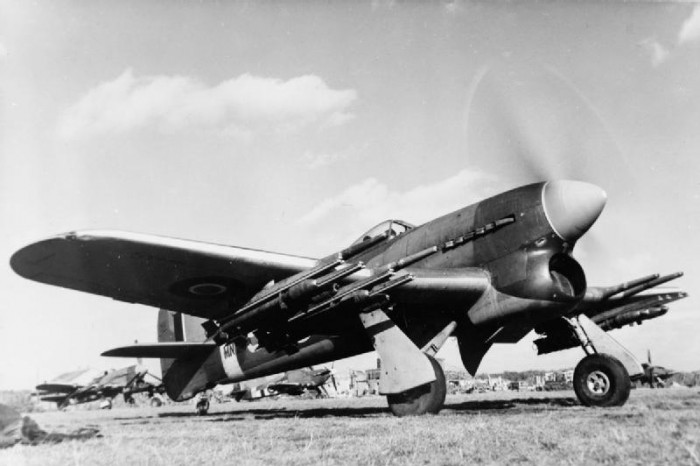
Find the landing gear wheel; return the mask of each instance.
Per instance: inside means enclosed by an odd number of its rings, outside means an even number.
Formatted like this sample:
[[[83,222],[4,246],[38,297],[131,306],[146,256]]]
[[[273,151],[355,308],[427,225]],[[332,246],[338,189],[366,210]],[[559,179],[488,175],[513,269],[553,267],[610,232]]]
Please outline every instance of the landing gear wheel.
[[[575,369],[573,382],[574,390],[579,400],[583,405],[599,407],[622,406],[628,399],[631,388],[631,382],[628,372],[619,360],[612,356],[605,354],[595,354],[587,356],[579,362]]]
[[[390,409],[393,414],[399,417],[421,415],[428,413],[433,414],[437,414],[443,406],[446,395],[446,382],[443,370],[437,361],[430,356],[425,355],[430,361],[437,379],[433,382],[396,394],[386,395]]]
[[[162,398],[159,397],[154,395],[150,400],[150,406],[153,407],[160,407],[163,405],[163,401]]]

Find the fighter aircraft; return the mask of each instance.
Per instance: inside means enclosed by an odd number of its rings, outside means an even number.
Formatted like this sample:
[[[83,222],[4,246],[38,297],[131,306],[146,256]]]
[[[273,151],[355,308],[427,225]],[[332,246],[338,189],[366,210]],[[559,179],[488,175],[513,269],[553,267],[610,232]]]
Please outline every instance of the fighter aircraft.
[[[41,401],[55,402],[60,410],[70,405],[84,403],[103,399],[102,409],[111,409],[113,398],[121,394],[127,403],[134,403],[133,394],[147,392],[153,400],[152,404],[159,406],[162,402],[159,397],[159,393],[164,393],[164,388],[160,379],[149,373],[147,369],[136,365],[132,365],[121,369],[101,372],[97,376],[95,370],[81,370],[61,375],[52,381],[41,384],[36,387],[37,393]]]
[[[266,388],[276,394],[284,394],[296,396],[300,396],[309,391],[313,391],[317,397],[329,396],[325,384],[330,380],[337,392],[337,387],[332,370],[328,368],[314,369],[310,367],[285,372],[282,378],[269,384]]]
[[[647,384],[652,388],[665,388],[667,380],[677,373],[677,372],[664,367],[652,364],[651,351],[647,349],[647,362],[643,363],[642,364],[644,370],[644,374],[640,381],[642,385]]]
[[[20,276],[40,282],[158,308],[158,343],[125,346],[104,352],[104,356],[160,358],[166,392],[174,401],[186,400],[217,384],[232,383],[361,354],[375,349],[381,359],[379,391],[387,396],[389,408],[397,416],[437,413],[444,404],[446,389],[444,373],[434,357],[449,336],[456,336],[464,366],[473,375],[492,344],[517,342],[533,329],[543,335],[537,344],[542,353],[579,345],[587,354],[575,368],[574,389],[581,403],[588,406],[615,406],[625,404],[630,392],[630,378],[644,375],[641,364],[605,331],[630,323],[657,317],[665,313],[667,304],[687,296],[683,291],[656,288],[682,275],[650,276],[609,287],[591,287],[573,253],[576,243],[600,216],[608,196],[596,185],[580,181],[556,180],[524,185],[416,226],[400,220],[387,220],[364,233],[348,247],[321,259],[141,234],[112,231],[75,231],[31,244],[12,255],[11,266]]]
[[[285,373],[244,382],[236,383],[230,395],[237,401],[251,401],[269,396],[273,396],[282,394],[294,396],[300,396],[308,392],[313,391],[317,397],[328,396],[325,384],[330,380],[337,391],[337,388],[332,370],[328,368],[315,369],[308,367],[284,372]]]

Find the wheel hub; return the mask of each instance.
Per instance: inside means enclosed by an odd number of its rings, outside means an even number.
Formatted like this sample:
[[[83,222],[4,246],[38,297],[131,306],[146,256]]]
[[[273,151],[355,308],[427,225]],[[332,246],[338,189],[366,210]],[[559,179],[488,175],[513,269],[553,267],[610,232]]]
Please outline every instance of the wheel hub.
[[[605,395],[609,391],[610,387],[610,380],[604,372],[600,371],[592,371],[588,376],[586,380],[587,386],[589,390],[593,393],[597,395]]]

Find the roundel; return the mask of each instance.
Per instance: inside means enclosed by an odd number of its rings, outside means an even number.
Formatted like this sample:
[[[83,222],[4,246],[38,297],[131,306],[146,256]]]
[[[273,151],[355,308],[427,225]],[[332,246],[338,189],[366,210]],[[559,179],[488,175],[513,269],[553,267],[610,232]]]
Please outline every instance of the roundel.
[[[217,276],[209,276],[207,277],[196,277],[179,281],[175,283],[170,287],[170,291],[179,296],[198,299],[214,299],[232,295],[244,289],[244,287],[237,281],[227,277]]]
[[[212,297],[223,294],[229,289],[224,285],[217,283],[206,283],[198,283],[193,285],[188,288],[188,291],[192,294],[199,296],[208,297]]]

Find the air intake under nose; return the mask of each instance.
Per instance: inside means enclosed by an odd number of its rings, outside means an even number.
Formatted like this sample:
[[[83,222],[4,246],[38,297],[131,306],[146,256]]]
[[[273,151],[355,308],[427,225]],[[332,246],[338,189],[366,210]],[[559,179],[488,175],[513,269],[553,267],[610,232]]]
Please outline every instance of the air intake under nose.
[[[605,191],[598,186],[585,182],[564,180],[547,182],[543,188],[542,197],[543,208],[549,222],[555,232],[564,240],[573,242],[579,238],[589,229],[599,216],[605,205],[607,198]]]

